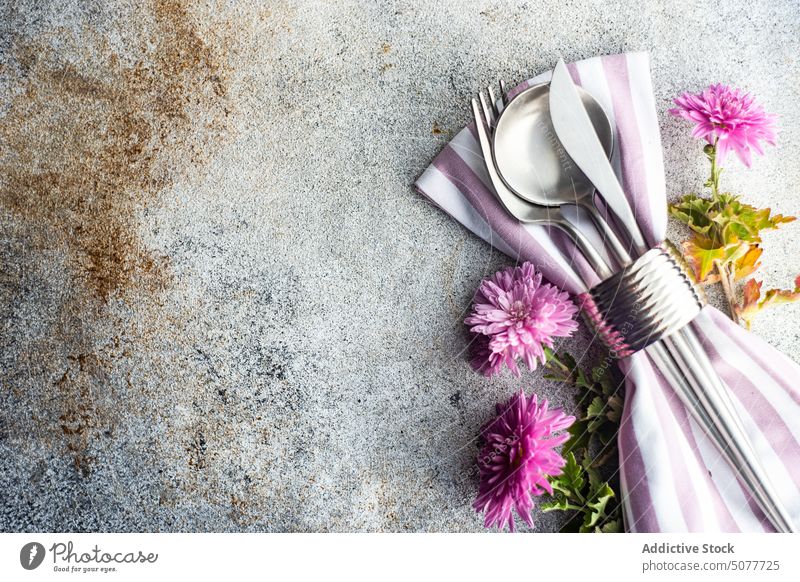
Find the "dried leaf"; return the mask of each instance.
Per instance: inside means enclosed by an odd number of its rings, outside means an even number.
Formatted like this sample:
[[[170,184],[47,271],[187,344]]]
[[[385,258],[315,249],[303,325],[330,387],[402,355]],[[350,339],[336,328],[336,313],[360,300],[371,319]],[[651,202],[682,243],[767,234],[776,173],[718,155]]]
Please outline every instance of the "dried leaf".
[[[754,279],[750,279],[744,284],[743,289],[744,296],[742,304],[736,307],[737,314],[748,329],[750,328],[754,317],[765,308],[793,302],[800,300],[800,275],[795,280],[795,290],[771,289],[767,290],[762,297],[761,290],[762,282],[758,282]]]

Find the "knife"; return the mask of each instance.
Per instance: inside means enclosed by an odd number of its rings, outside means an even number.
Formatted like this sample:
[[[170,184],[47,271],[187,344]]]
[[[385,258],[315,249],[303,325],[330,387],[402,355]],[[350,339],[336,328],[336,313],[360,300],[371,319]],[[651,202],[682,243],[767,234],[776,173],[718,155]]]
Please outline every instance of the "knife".
[[[607,157],[575,85],[563,60],[559,60],[554,70],[550,86],[549,98],[550,114],[556,135],[568,154],[599,192],[608,207],[618,219],[631,240],[638,256],[647,251],[648,247],[639,228],[629,203]]]

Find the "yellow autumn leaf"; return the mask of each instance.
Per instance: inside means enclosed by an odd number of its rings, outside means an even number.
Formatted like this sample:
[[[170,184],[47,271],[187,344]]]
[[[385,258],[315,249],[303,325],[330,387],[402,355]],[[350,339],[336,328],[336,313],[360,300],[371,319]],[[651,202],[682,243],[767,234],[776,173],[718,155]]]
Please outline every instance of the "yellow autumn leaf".
[[[709,239],[696,237],[691,240],[682,243],[683,252],[688,264],[693,270],[696,280],[700,283],[706,283],[709,275],[713,269],[716,261],[724,263],[745,255],[749,245],[738,241],[719,247],[713,247],[713,242]]]
[[[757,260],[761,257],[762,249],[757,245],[750,245],[747,251],[734,263],[735,271],[735,281],[742,280],[750,275],[760,266],[760,262]]]

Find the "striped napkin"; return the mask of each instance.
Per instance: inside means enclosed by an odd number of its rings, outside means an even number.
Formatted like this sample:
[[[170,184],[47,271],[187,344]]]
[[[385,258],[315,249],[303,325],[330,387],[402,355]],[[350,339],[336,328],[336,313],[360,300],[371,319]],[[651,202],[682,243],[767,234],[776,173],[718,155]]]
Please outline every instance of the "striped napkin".
[[[633,532],[755,532],[774,530],[739,480],[689,414],[647,355],[641,352],[619,362],[626,379],[626,397],[619,435],[620,475],[626,530]],[[733,323],[710,305],[692,322],[714,366],[733,395],[751,439],[776,488],[796,522],[800,524],[800,391],[797,387],[800,367],[756,336]],[[547,279],[575,295],[587,290],[581,281],[600,282],[595,274],[559,230],[520,223],[507,214],[494,197],[472,123],[455,136],[415,183],[420,193],[512,260],[533,262]],[[616,147],[613,164],[645,236],[652,246],[664,239],[667,215],[662,152],[648,59],[646,52],[590,58],[568,66],[575,82],[589,91],[608,113],[612,123]],[[509,94],[513,96],[531,85],[549,81],[550,71],[525,82]],[[572,219],[579,224],[586,220],[577,212]]]

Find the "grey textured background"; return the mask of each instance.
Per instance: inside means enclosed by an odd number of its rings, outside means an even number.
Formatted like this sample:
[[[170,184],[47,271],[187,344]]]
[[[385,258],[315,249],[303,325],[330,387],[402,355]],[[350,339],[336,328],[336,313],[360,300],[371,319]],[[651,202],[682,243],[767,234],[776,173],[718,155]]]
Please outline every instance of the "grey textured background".
[[[468,121],[468,99],[476,89],[499,77],[519,81],[566,59],[633,50],[650,50],[670,197],[699,187],[707,171],[686,124],[666,115],[672,95],[722,80],[755,92],[767,110],[781,115],[780,145],[748,171],[732,160],[723,183],[752,202],[788,213],[800,211],[800,110],[800,9],[795,1],[607,2],[549,0],[540,2],[272,2],[256,7],[249,3],[160,1],[114,2],[0,1],[0,464],[0,531],[62,530],[477,531],[483,527],[470,505],[477,487],[475,434],[496,403],[523,385],[569,409],[572,394],[542,380],[538,372],[486,381],[466,366],[463,318],[479,279],[509,263],[418,196],[410,185],[445,142]],[[798,271],[799,225],[767,235],[763,274],[767,285],[788,286]],[[754,331],[794,358],[797,354],[800,305],[762,315]],[[557,530],[559,517],[537,515],[537,531]],[[584,334],[566,344],[582,355]]]

